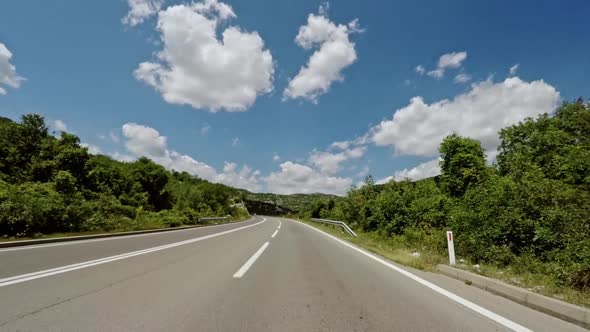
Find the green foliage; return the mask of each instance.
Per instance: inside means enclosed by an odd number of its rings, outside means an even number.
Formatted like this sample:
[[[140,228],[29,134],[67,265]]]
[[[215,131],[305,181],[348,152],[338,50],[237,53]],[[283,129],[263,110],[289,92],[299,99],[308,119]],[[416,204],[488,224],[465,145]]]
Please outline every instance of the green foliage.
[[[246,217],[249,213],[241,202],[244,197],[244,192],[219,184],[213,184],[185,173],[169,172],[145,157],[131,163],[122,163],[100,155],[90,155],[77,136],[63,132],[57,137],[49,135],[43,118],[38,115],[25,115],[19,124],[0,116],[0,236],[32,236],[59,232],[116,231],[178,226],[186,224],[197,224],[200,217],[231,215],[236,218]]]
[[[486,165],[485,156],[481,145],[478,141],[468,138],[461,137],[454,134],[445,138],[441,144],[439,150],[441,157],[440,167],[442,183],[449,195],[456,197],[461,197],[470,187],[475,186],[485,178],[486,174]]]
[[[553,115],[543,115],[503,129],[500,133],[501,143],[496,165],[488,167],[480,143],[469,138],[451,135],[444,139],[439,150],[441,154],[441,176],[414,182],[391,182],[378,186],[369,177],[363,186],[351,189],[346,197],[331,203],[327,200],[317,200],[307,209],[307,215],[344,221],[361,231],[370,232],[386,239],[400,239],[410,248],[427,248],[443,254],[446,246],[444,232],[448,227],[455,232],[455,246],[458,255],[471,261],[511,267],[522,272],[546,275],[557,285],[570,286],[586,291],[590,290],[590,105],[579,100],[573,103],[563,103]]]

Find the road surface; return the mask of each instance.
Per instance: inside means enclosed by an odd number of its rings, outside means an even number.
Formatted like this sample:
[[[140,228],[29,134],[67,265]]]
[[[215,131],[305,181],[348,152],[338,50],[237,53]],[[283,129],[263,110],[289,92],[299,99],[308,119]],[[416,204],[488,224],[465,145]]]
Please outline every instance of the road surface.
[[[0,331],[528,331],[585,331],[579,327],[438,274],[422,272],[396,265],[337,240],[306,225],[286,219],[258,216],[246,222],[156,234],[0,249]]]

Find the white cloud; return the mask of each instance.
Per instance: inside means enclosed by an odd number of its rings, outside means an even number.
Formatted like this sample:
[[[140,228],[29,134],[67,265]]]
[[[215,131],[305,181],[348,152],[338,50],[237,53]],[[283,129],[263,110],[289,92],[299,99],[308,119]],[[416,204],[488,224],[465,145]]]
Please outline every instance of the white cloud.
[[[459,73],[459,74],[455,76],[454,81],[456,83],[465,83],[471,80],[472,79],[471,75],[464,73]]]
[[[143,22],[151,16],[156,14],[161,8],[164,1],[162,0],[127,0],[129,11],[125,17],[121,20],[123,24],[131,26],[135,26]]]
[[[196,160],[188,155],[182,154],[167,147],[167,138],[159,133],[156,129],[149,127],[133,123],[127,123],[123,125],[123,134],[126,140],[125,145],[131,154],[126,154],[116,153],[112,155],[113,158],[121,161],[132,161],[141,156],[145,156],[168,169],[175,170],[181,172],[185,171],[191,175],[195,175],[207,180],[253,191],[260,191],[261,187],[259,171],[252,169],[245,164],[238,172],[236,163],[225,162],[223,172],[217,172],[214,168],[203,162]]]
[[[456,68],[460,67],[462,63],[467,57],[467,53],[463,51],[464,52],[455,52],[444,54],[439,58],[438,67],[439,68],[445,69],[450,68]]]
[[[420,65],[419,65],[415,67],[415,71],[420,75],[422,75],[425,73],[425,69],[424,66]]]
[[[246,189],[250,191],[259,192],[262,188],[259,178],[261,172],[253,170],[247,165],[242,166],[241,170],[237,171],[237,164],[233,163],[225,162],[224,165],[223,172],[216,177],[216,182],[222,183],[231,186]]]
[[[309,158],[309,163],[319,168],[323,172],[329,174],[333,174],[337,173],[340,169],[340,164],[345,161],[348,160],[362,157],[366,151],[366,147],[362,146],[350,149],[346,149],[342,151],[337,153],[333,153],[324,151],[318,151],[314,150],[311,154]]]
[[[275,153],[273,156],[273,161],[280,161],[281,157],[277,154]]]
[[[209,124],[205,123],[201,128],[200,130],[200,134],[203,136],[207,135],[210,131],[211,130],[211,126]]]
[[[422,97],[415,97],[411,99],[410,104],[396,111],[392,119],[383,121],[369,131],[369,135],[373,143],[380,146],[392,146],[397,154],[429,156],[436,156],[438,147],[444,137],[453,133],[474,138],[481,142],[485,150],[495,150],[499,143],[498,130],[523,120],[528,117],[534,117],[540,114],[552,112],[560,100],[559,94],[555,88],[541,80],[529,82],[523,81],[516,76],[497,83],[488,80],[471,85],[471,90],[450,100],[443,100],[430,104],[425,103]]]
[[[6,95],[6,90],[1,86],[4,85],[9,86],[13,88],[18,88],[25,79],[17,74],[15,66],[10,63],[10,59],[12,58],[12,53],[8,50],[4,44],[0,42],[0,95]]]
[[[394,172],[393,178],[397,181],[401,181],[407,179],[414,181],[423,179],[435,176],[440,174],[439,160],[438,158],[420,164],[412,168],[408,168],[398,171]]]
[[[128,150],[137,156],[145,156],[156,159],[159,158],[164,158],[168,153],[167,146],[167,139],[165,136],[161,136],[159,132],[153,128],[133,123],[125,123],[122,128],[123,134],[127,140],[125,144]]]
[[[232,147],[235,147],[239,145],[240,143],[240,141],[238,137],[236,137],[232,139]]]
[[[92,154],[97,155],[102,153],[101,149],[97,146],[92,144],[86,143],[81,143],[80,145],[87,148],[89,153]]]
[[[114,159],[118,161],[125,162],[132,162],[136,160],[138,158],[134,156],[129,154],[117,152],[116,152],[111,155],[111,157]]]
[[[288,161],[280,164],[280,171],[270,173],[268,177],[264,178],[268,189],[272,192],[282,194],[305,193],[314,193],[319,192],[343,195],[347,189],[351,186],[352,182],[351,178],[346,178],[330,176],[317,171],[308,166]]]
[[[343,150],[348,149],[348,148],[350,145],[351,144],[350,141],[338,141],[331,144],[332,149],[333,148],[337,148]]]
[[[56,130],[62,132],[68,132],[68,129],[66,123],[63,121],[58,119],[58,120],[53,121],[53,125]]]
[[[264,42],[257,32],[247,32],[236,26],[228,26],[217,39],[217,29],[221,23],[236,16],[231,7],[216,0],[208,0],[187,5],[171,6],[159,12],[157,28],[161,35],[163,49],[156,53],[154,61],[140,63],[134,74],[135,78],[155,88],[168,103],[186,105],[215,112],[220,110],[233,111],[244,111],[251,106],[259,95],[271,92],[273,87],[274,64],[270,51],[264,48]]]
[[[198,176],[202,178],[210,181],[217,182],[217,173],[215,169],[204,162],[198,161],[193,158],[189,155],[181,154],[175,151],[170,151],[165,158],[159,159],[155,159],[154,161],[163,165],[164,167],[175,170],[180,172],[185,171],[190,174]]]
[[[439,68],[438,69],[432,70],[428,72],[427,71],[427,75],[432,77],[440,79],[441,78],[444,76],[444,70]]]
[[[119,143],[120,141],[120,139],[112,130],[109,134],[110,139],[115,143]]]
[[[106,140],[106,136],[103,134],[98,134],[97,137],[102,140]]]
[[[509,70],[510,75],[512,76],[516,75],[517,71],[519,67],[519,64],[514,64],[516,65],[511,66]]]
[[[467,53],[463,51],[461,52],[453,52],[442,55],[439,59],[437,66],[437,68],[428,72],[427,75],[439,79],[443,77],[446,69],[453,68],[459,68],[462,64],[462,63],[467,57]]]
[[[301,26],[295,40],[296,44],[305,49],[318,48],[311,56],[306,65],[301,67],[299,72],[289,83],[283,94],[284,98],[289,99],[303,98],[315,103],[319,96],[328,92],[333,82],[343,80],[342,70],[354,63],[357,57],[354,43],[350,41],[349,34],[361,32],[356,19],[346,25],[333,23],[326,15],[327,7],[320,7],[320,14],[310,14],[306,25]]]

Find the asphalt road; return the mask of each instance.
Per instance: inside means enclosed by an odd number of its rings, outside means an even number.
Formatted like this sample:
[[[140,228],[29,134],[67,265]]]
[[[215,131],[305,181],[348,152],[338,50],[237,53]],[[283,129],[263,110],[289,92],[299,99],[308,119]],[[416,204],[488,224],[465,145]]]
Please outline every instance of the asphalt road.
[[[129,237],[60,243],[0,250],[0,331],[515,331],[586,331],[581,328],[441,275],[401,267],[343,243],[306,225],[285,219],[257,217],[250,221],[219,226]]]

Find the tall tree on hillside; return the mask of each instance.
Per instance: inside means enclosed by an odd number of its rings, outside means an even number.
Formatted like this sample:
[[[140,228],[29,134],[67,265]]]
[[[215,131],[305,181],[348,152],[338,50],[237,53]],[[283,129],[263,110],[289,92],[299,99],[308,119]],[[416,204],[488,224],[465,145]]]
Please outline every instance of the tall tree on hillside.
[[[148,193],[148,201],[152,208],[157,211],[165,209],[170,209],[172,206],[172,196],[166,188],[169,180],[168,175],[169,173],[161,166],[156,164],[146,157],[142,157],[132,164],[132,172],[131,177],[140,184],[144,191]]]
[[[563,180],[567,183],[578,185],[590,185],[590,107],[581,100],[571,103],[564,103],[556,111],[553,117],[546,114],[540,116],[536,119],[529,119],[500,131],[501,142],[498,158],[499,169],[502,175],[510,175],[518,179],[535,169],[541,170],[545,177],[557,180]]]
[[[441,160],[440,164],[442,181],[443,185],[448,193],[454,197],[460,197],[471,187],[481,182],[486,176],[487,171],[485,155],[480,143],[476,140],[452,134],[444,139],[439,148],[441,155]]]

